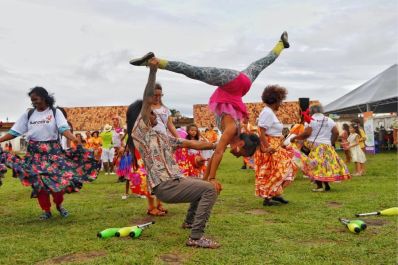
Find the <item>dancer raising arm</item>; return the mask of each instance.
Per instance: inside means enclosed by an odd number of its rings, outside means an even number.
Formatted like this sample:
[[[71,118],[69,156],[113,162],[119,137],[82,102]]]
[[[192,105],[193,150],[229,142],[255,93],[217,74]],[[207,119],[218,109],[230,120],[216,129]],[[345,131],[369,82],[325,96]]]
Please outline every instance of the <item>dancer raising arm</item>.
[[[241,98],[249,91],[252,83],[265,68],[274,62],[284,48],[289,48],[287,32],[284,32],[274,48],[269,53],[267,56],[256,61],[251,64],[243,71],[210,67],[198,67],[189,65],[182,62],[170,61],[156,58],[154,54],[150,52],[141,58],[131,60],[130,63],[137,66],[147,66],[150,59],[157,63],[159,68],[174,72],[183,74],[188,77],[218,87],[210,98],[209,103],[209,108],[215,113],[217,125],[223,134],[211,159],[204,178],[207,179],[215,179],[217,170],[227,146],[230,145],[231,149],[231,153],[237,157],[244,156],[251,156],[255,151],[259,143],[259,138],[254,135],[240,134],[240,120],[248,116],[246,108]]]

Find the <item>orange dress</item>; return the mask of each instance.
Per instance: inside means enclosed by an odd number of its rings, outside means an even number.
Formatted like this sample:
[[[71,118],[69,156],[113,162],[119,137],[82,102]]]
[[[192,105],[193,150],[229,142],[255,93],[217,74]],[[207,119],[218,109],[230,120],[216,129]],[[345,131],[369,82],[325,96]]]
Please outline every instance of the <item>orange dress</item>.
[[[102,149],[101,147],[102,143],[102,139],[99,137],[92,137],[88,139],[87,144],[88,148],[93,150],[94,152],[94,157],[98,162],[101,158]]]
[[[213,130],[208,130],[205,134],[206,139],[211,143],[213,143],[217,142],[218,138],[218,137],[217,133]]]
[[[283,189],[293,181],[297,172],[298,168],[294,162],[294,154],[293,150],[282,148],[280,147],[284,137],[279,137],[267,136],[267,140],[271,148],[276,148],[276,152],[272,154],[263,153],[258,149],[254,155],[256,180],[255,181],[255,195],[264,198],[270,198],[281,195],[283,191]]]

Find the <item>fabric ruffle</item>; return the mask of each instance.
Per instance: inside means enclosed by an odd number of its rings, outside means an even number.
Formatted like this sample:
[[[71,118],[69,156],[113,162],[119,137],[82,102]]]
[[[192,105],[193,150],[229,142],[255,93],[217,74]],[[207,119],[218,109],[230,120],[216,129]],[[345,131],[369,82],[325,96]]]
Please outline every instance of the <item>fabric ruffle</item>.
[[[23,157],[7,152],[0,153],[0,161],[4,161],[5,165],[13,170],[13,176],[19,178],[24,186],[31,186],[35,195],[42,189],[50,193],[63,191],[68,192],[75,192],[82,188],[83,182],[90,182],[95,180],[98,173],[97,166],[97,162],[94,158],[92,151],[84,149],[79,145],[76,150],[71,150],[64,151],[57,141],[43,142],[39,142],[29,141],[26,155]]]

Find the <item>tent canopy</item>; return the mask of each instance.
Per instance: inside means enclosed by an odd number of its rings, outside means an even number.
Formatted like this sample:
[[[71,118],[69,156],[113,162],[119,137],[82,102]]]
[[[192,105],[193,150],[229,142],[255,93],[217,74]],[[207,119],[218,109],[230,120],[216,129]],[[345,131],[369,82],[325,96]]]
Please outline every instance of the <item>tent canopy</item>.
[[[325,106],[325,113],[348,114],[361,113],[367,111],[372,111],[375,113],[380,113],[397,112],[398,102],[398,82],[397,80],[398,68],[396,63],[384,71],[352,91]]]

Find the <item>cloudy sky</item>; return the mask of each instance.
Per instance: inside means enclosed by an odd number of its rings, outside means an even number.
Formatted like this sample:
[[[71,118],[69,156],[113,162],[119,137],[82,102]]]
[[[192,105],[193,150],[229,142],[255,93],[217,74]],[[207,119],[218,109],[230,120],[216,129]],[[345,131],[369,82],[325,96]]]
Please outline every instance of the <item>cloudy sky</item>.
[[[251,62],[266,55],[284,30],[288,31],[291,48],[284,51],[274,64],[261,73],[244,99],[245,102],[258,102],[263,88],[268,84],[280,84],[289,90],[288,101],[305,96],[319,100],[325,105],[365,82],[398,61],[398,1],[392,0],[325,1],[317,0],[312,1],[248,0],[244,1],[208,0],[199,1],[91,0],[0,0],[0,120],[16,120],[31,103],[27,95],[29,88],[39,85],[55,94],[58,106],[79,106],[127,105],[141,96],[146,83],[148,71],[145,67],[133,67],[127,63],[131,59],[152,50],[158,57],[187,62],[194,65],[223,67],[239,70],[243,69]],[[215,88],[174,73],[158,70],[158,81],[163,85],[166,105],[179,110],[186,115],[192,115],[192,104],[205,103]]]

